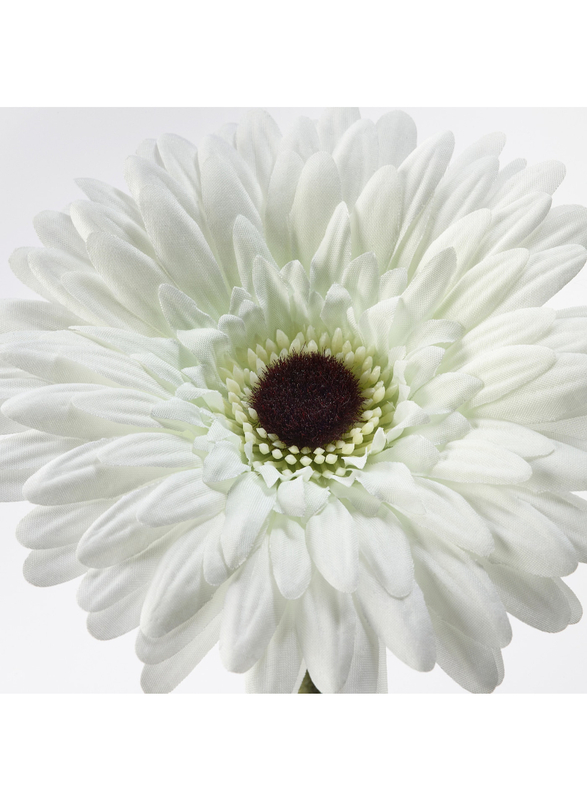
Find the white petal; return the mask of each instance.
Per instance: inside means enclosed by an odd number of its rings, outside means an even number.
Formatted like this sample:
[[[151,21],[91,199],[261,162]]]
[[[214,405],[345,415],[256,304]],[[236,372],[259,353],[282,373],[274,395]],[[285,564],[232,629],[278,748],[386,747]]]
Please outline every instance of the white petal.
[[[98,517],[112,505],[112,500],[101,500],[91,502],[61,506],[56,508],[50,507],[36,507],[21,520],[16,529],[16,537],[20,544],[31,549],[40,549],[53,548],[76,544],[82,535],[97,517]]]
[[[44,386],[17,395],[2,405],[3,414],[28,427],[55,435],[89,440],[112,436],[118,433],[126,433],[129,429],[105,420],[99,419],[76,409],[71,402],[76,394],[100,390],[101,385],[83,384],[66,384]]]
[[[87,627],[90,634],[100,640],[109,640],[122,635],[138,627],[139,623],[141,610],[145,594],[145,588],[141,587],[115,604],[101,611],[91,612],[88,616]]]
[[[499,484],[518,483],[528,480],[532,474],[532,469],[523,459],[506,449],[473,436],[471,440],[467,438],[449,443],[441,453],[440,459],[430,474],[432,478],[467,483],[482,483]]]
[[[282,515],[276,515],[272,523],[270,539],[270,552],[274,578],[281,593],[286,599],[296,599],[302,595],[310,582],[312,571],[311,561],[306,544],[304,528],[297,522]]]
[[[505,647],[511,640],[512,632],[505,609],[492,582],[483,569],[475,560],[445,545],[422,538],[422,545],[416,544],[413,551],[418,584],[422,590],[428,607],[440,618],[467,636],[490,648]]]
[[[417,435],[410,435],[398,439],[392,446],[381,453],[371,458],[371,463],[398,462],[405,464],[413,475],[420,474],[428,474],[438,461],[439,457],[439,452],[429,440],[423,436]]]
[[[54,548],[32,551],[25,560],[23,567],[23,572],[25,579],[34,585],[44,587],[56,585],[73,579],[83,574],[87,568],[76,559],[76,544]]]
[[[379,271],[376,259],[373,253],[364,253],[353,260],[344,271],[341,278],[341,284],[348,291],[352,298],[356,317],[360,316],[365,309],[377,303],[379,296]]]
[[[220,441],[215,443],[212,449],[205,458],[203,468],[203,479],[206,484],[213,485],[234,478],[249,469],[245,463],[243,463],[242,456],[237,445],[232,442],[224,441]]]
[[[360,119],[360,111],[356,108],[330,108],[323,113],[318,121],[317,129],[320,141],[321,149],[332,152],[348,128]]]
[[[548,348],[532,345],[512,345],[506,347],[494,349],[477,356],[467,363],[463,368],[466,373],[474,375],[483,381],[485,385],[469,403],[469,407],[473,408],[495,400],[527,383],[545,372],[553,366],[556,361],[556,354]]]
[[[82,440],[56,437],[33,430],[0,438],[0,467],[3,471],[30,470],[29,475],[51,460],[82,444]]]
[[[197,650],[197,646],[194,641],[213,623],[216,634],[215,645],[218,639],[221,614],[229,581],[227,581],[215,591],[213,596],[194,616],[165,635],[157,638],[151,638],[146,636],[143,631],[139,630],[135,644],[135,649],[140,660],[149,665],[160,664],[167,661],[184,649],[193,642]],[[183,657],[178,658],[181,662]]]
[[[87,413],[119,424],[140,427],[161,428],[160,424],[151,417],[151,410],[160,399],[139,391],[123,388],[109,389],[105,388],[87,393],[76,393],[72,398],[72,404],[78,409]]]
[[[550,160],[532,165],[518,172],[507,181],[499,192],[493,199],[493,204],[502,206],[525,196],[530,192],[537,192],[542,191],[550,194],[554,193],[564,178],[565,174],[565,166],[558,161]]]
[[[536,458],[531,460],[532,476],[532,486],[540,491],[582,491],[587,490],[587,452],[562,442],[553,442],[554,450],[551,454]]]
[[[91,261],[99,275],[105,280],[115,297],[120,299],[125,307],[158,330],[166,333],[168,329],[157,302],[157,293],[159,285],[168,282],[164,273],[152,259],[122,240],[108,233],[92,233],[88,238],[86,244]],[[137,292],[135,275],[141,275],[141,291]],[[120,268],[121,263],[125,263],[125,269]]]
[[[453,166],[440,183],[436,191],[432,202],[434,211],[434,220],[431,235],[443,232],[452,224],[485,204],[487,195],[497,175],[499,167],[499,162],[497,158],[492,156],[488,156],[461,167]]]
[[[179,436],[165,433],[151,433],[145,432],[119,437],[114,441],[104,447],[99,453],[99,458],[102,463],[117,466],[143,466],[173,469],[181,469],[200,466],[201,461],[193,452],[191,443]]]
[[[295,256],[308,268],[324,236],[329,221],[342,198],[340,180],[336,166],[331,156],[323,152],[318,152],[309,158],[303,168],[297,186],[290,214],[290,221],[292,236],[292,248]]]
[[[358,575],[358,541],[354,528],[355,523],[352,516],[337,498],[332,497],[320,513],[311,517],[306,526],[306,534],[309,553],[318,569],[332,586],[342,592],[353,592],[357,589]]]
[[[379,499],[392,505],[402,512],[418,514],[423,513],[424,509],[418,494],[414,480],[408,468],[402,463],[383,462],[375,465],[369,465],[363,470],[354,473],[357,481],[362,484],[367,491]]]
[[[398,173],[404,181],[404,196],[402,234],[409,226],[426,205],[446,169],[454,148],[454,138],[452,133],[446,132],[430,138],[418,147],[406,158],[398,169]]]
[[[395,168],[389,164],[381,167],[368,181],[357,199],[351,214],[351,221],[353,257],[369,251],[373,252],[382,271],[387,269],[398,237],[402,211],[402,187]]]
[[[554,449],[554,444],[546,437],[528,428],[502,420],[486,419],[479,417],[470,419],[472,429],[467,440],[479,438],[505,448],[523,458],[549,455]]]
[[[447,372],[435,376],[415,393],[411,399],[426,412],[430,414],[451,413],[473,397],[483,386],[482,381],[475,377],[461,372]]]
[[[366,560],[378,581],[389,594],[399,598],[407,596],[413,588],[414,576],[413,565],[410,548],[406,535],[396,517],[388,510],[381,510],[378,516],[366,517],[359,512],[351,513],[357,529],[361,553]]]
[[[249,292],[253,293],[253,268],[256,258],[259,256],[274,267],[277,266],[263,236],[255,226],[246,218],[242,216],[238,216],[235,221],[233,229],[233,240],[236,260],[242,286]]]
[[[400,599],[390,596],[366,566],[361,571],[358,596],[365,618],[378,636],[392,652],[409,666],[420,671],[428,671],[433,668],[435,661],[435,645],[431,622],[421,591],[416,583],[408,596]]]
[[[467,272],[448,295],[436,312],[436,316],[458,321],[467,329],[474,327],[491,314],[504,299],[521,274],[528,259],[527,251],[520,249],[489,256]]]
[[[113,467],[104,465],[99,461],[98,452],[105,442],[91,442],[80,446],[51,461],[28,479],[23,488],[23,495],[31,502],[43,505],[58,505],[117,496],[159,476],[162,472],[158,469],[146,468]]]
[[[291,251],[288,221],[289,213],[292,207],[297,186],[304,164],[304,162],[297,153],[285,150],[278,155],[271,178],[268,191],[265,214],[267,240],[272,253],[278,264],[283,264],[289,260]]]
[[[228,566],[233,568],[239,566],[248,555],[275,502],[275,495],[274,491],[266,487],[263,481],[252,472],[239,477],[226,496],[225,522],[221,537],[222,546],[225,559]]]
[[[375,126],[371,120],[364,120],[358,120],[349,127],[337,143],[333,150],[333,158],[338,168],[341,179],[342,195],[349,208],[352,208],[363,188],[378,167],[378,138]]]
[[[492,210],[492,224],[481,246],[479,253],[480,258],[512,248],[519,247],[526,238],[546,217],[551,207],[552,199],[547,193],[536,192],[524,196],[505,206]]]
[[[445,622],[432,611],[431,615],[437,639],[437,658],[439,666],[454,680],[468,691],[475,693],[491,693],[499,683],[501,671],[497,662],[499,651],[485,646],[468,637],[451,625]]]
[[[409,115],[402,111],[397,110],[386,113],[379,118],[376,123],[379,145],[379,161],[380,165],[389,164],[398,167],[416,146],[417,134],[415,123]]]
[[[204,547],[206,536],[218,525],[218,521],[214,518],[209,522],[193,527],[182,535],[164,554],[153,576],[146,595],[141,616],[141,629],[146,636],[154,638],[161,637],[193,617],[211,597],[215,590],[204,580],[203,567]]]
[[[194,520],[214,516],[223,510],[225,501],[225,495],[210,488],[202,480],[202,471],[198,469],[190,469],[174,474],[160,481],[149,495],[141,504],[137,512],[137,520],[148,527],[160,527],[192,519]]]
[[[32,222],[38,237],[46,248],[62,250],[69,254],[88,262],[84,241],[77,231],[69,214],[61,212],[49,211],[43,211],[36,215]]]
[[[584,499],[572,494],[561,496],[548,492],[543,492],[537,495],[528,493],[523,495],[524,500],[536,508],[550,520],[554,522],[574,546],[578,559],[584,562],[587,558],[587,533],[584,522],[587,509],[587,503]]]
[[[230,296],[221,271],[199,227],[183,208],[174,196],[160,186],[148,185],[141,190],[139,203],[146,228],[160,262],[177,286],[196,301],[200,308],[217,316],[228,309]]]
[[[343,202],[338,205],[329,221],[323,238],[311,262],[310,277],[310,284],[312,289],[325,296],[333,283],[340,283],[343,273],[350,261],[351,253],[351,235],[349,215],[347,205]]]
[[[550,577],[557,577],[572,573],[577,567],[576,553],[573,546],[554,523],[512,492],[503,490],[495,491],[488,487],[479,487],[466,495],[469,501],[486,521],[492,533],[495,543],[495,548],[491,556],[492,561],[503,563],[530,573]]]
[[[555,248],[535,254],[531,257],[523,274],[514,288],[503,300],[499,308],[499,313],[530,306],[538,306],[546,302],[578,274],[585,263],[587,256],[587,250],[583,247],[576,245],[568,245]]]
[[[3,299],[0,302],[0,335],[9,331],[26,330],[59,330],[81,323],[80,319],[62,307],[55,304],[35,300]]]
[[[148,335],[157,334],[160,330],[146,321],[140,319],[117,300],[113,295],[111,290],[101,276],[95,273],[69,272],[61,278],[61,283],[68,293],[76,302],[77,307],[84,318],[96,324],[110,325],[116,328],[129,329]]]
[[[105,610],[142,587],[146,587],[150,581],[160,561],[162,556],[178,535],[174,532],[170,532],[144,551],[107,568],[97,569],[89,569],[80,583],[77,594],[77,600],[80,607],[86,611],[93,612]]]
[[[246,684],[247,692],[258,693],[292,693],[295,688],[302,661],[301,651],[296,636],[293,611],[289,607],[285,612],[279,625],[267,648],[262,656],[246,675]]]
[[[351,694],[366,693],[379,693],[380,676],[379,671],[383,665],[386,670],[386,663],[384,666],[380,657],[380,650],[386,651],[383,645],[378,639],[366,621],[362,620],[362,615],[358,611],[357,616],[353,657],[347,680],[342,688],[341,693]]]
[[[350,595],[336,591],[323,578],[316,571],[307,590],[298,602],[296,613],[296,627],[305,663],[314,683],[321,693],[336,693],[340,691],[347,679],[353,655],[356,620],[356,612]]]
[[[286,324],[289,314],[289,295],[287,287],[278,270],[259,255],[255,261],[253,269],[253,282],[256,294],[266,320],[268,330],[273,332]]]
[[[445,296],[447,288],[451,283],[457,267],[456,251],[450,247],[441,251],[419,268],[402,297],[407,309],[416,320],[424,319],[432,315]]]
[[[485,568],[497,588],[506,609],[509,613],[531,626],[547,632],[556,632],[564,630],[570,622],[571,610],[568,601],[554,579],[531,575],[504,565],[485,563]]]
[[[261,231],[262,223],[254,203],[233,166],[219,154],[211,154],[204,161],[200,160],[203,203],[207,222],[215,244],[229,287],[239,285],[240,281],[234,253],[232,233],[235,219],[240,215],[245,217]]]
[[[482,416],[507,420],[524,425],[538,424],[571,416],[577,407],[584,405],[585,382],[587,371],[587,356],[581,354],[566,353],[558,355],[557,363],[547,372],[504,397],[483,406]]]
[[[281,481],[277,489],[277,498],[282,511],[286,515],[292,517],[303,517],[306,512],[305,481],[300,477],[287,481]]]
[[[576,243],[587,247],[587,209],[581,206],[571,205],[564,205],[551,209],[547,217],[527,238],[523,245],[533,253],[538,252],[570,243]]]
[[[143,551],[153,543],[167,533],[169,526],[154,528],[145,526],[138,522],[135,514],[143,501],[153,491],[150,485],[124,495],[108,508],[87,527],[78,545],[78,559],[88,567],[103,568],[116,564]]]
[[[226,668],[235,672],[246,672],[261,657],[275,632],[285,609],[285,601],[275,587],[271,573],[269,553],[269,541],[267,536],[260,547],[234,576],[228,589],[224,606],[220,636],[220,655]]]
[[[459,493],[436,481],[417,477],[416,482],[427,513],[417,519],[412,518],[411,523],[426,530],[463,548],[480,555],[488,555],[493,549],[493,540],[487,526],[483,520]]]
[[[146,664],[142,672],[141,685],[145,693],[166,693],[172,691],[200,662],[214,646],[218,641],[220,625],[220,615],[217,615],[203,630],[199,635],[194,638],[183,648],[166,660],[155,664]]]
[[[236,149],[246,162],[257,180],[264,193],[267,189],[280,142],[281,136],[278,126],[273,119],[267,112],[260,109],[254,109],[245,113],[239,122],[236,133]]]
[[[443,364],[443,370],[457,370],[478,355],[492,349],[515,345],[531,344],[538,340],[542,342],[542,338],[550,329],[556,318],[555,312],[551,309],[545,308],[530,308],[490,317],[468,332],[447,350]]]

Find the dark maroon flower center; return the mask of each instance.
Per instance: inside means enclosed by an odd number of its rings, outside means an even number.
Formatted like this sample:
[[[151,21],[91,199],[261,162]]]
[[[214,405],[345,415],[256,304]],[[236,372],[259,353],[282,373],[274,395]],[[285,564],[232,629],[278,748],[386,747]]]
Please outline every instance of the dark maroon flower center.
[[[358,420],[364,402],[357,377],[335,357],[318,353],[300,352],[281,358],[266,369],[253,391],[249,403],[258,414],[258,425],[268,433],[276,434],[288,447],[292,446],[313,448],[322,447],[341,438]]]

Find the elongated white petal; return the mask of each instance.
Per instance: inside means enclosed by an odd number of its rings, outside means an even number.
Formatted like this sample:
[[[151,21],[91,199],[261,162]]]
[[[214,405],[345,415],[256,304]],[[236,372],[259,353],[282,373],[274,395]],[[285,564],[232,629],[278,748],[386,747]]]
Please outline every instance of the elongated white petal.
[[[380,670],[386,671],[387,666],[385,662],[385,657],[381,658],[381,650],[385,654],[385,648],[363,617],[361,613],[357,610],[357,620],[355,633],[354,650],[348,677],[341,690],[342,694],[353,693],[379,693],[382,679],[386,683],[386,676],[380,676]]]
[[[295,630],[295,616],[290,606],[285,611],[276,631],[263,655],[246,674],[246,680],[247,692],[264,693],[292,693],[295,688],[302,661],[302,657]]]
[[[352,208],[362,190],[377,168],[378,164],[378,139],[376,127],[370,120],[358,120],[347,129],[334,148],[333,153],[333,158],[337,166],[341,179],[342,195],[349,208]]]
[[[351,233],[349,215],[347,205],[343,202],[338,205],[329,221],[323,238],[311,262],[310,277],[311,288],[325,297],[332,283],[340,283],[344,271],[350,261],[351,255]]]
[[[378,169],[367,182],[357,199],[351,214],[351,222],[353,258],[365,252],[373,252],[381,271],[386,269],[390,261],[399,233],[402,209],[402,187],[395,168],[389,164]]]
[[[239,478],[231,488],[226,497],[225,521],[221,536],[222,545],[224,556],[229,567],[235,567],[240,565],[249,553],[274,504],[274,496],[259,477],[252,473],[247,473]]]
[[[417,477],[416,483],[426,511],[421,517],[411,519],[412,524],[422,527],[438,536],[479,555],[488,555],[493,549],[493,541],[488,528],[483,519],[474,510],[459,493],[437,481]]]
[[[358,575],[358,541],[352,516],[338,499],[332,498],[320,513],[311,517],[306,526],[308,550],[315,565],[332,586],[342,592],[353,592],[357,589]]]
[[[143,669],[141,679],[141,685],[145,693],[167,693],[176,688],[214,646],[218,641],[220,625],[220,616],[216,616],[203,630],[200,634],[175,654],[160,663],[152,664],[146,664]]]
[[[532,469],[522,458],[499,446],[477,438],[472,440],[466,438],[449,443],[441,453],[440,459],[431,472],[431,476],[438,479],[468,483],[482,483],[501,484],[518,483],[528,480],[532,474]]]
[[[98,500],[78,504],[64,505],[57,507],[38,507],[29,512],[19,523],[16,530],[17,539],[23,546],[33,549],[46,549],[76,544],[88,527],[112,505],[113,500]]]
[[[405,533],[396,517],[382,509],[377,516],[367,517],[358,512],[351,514],[357,529],[361,553],[369,565],[375,577],[389,594],[399,598],[407,596],[412,591],[414,580],[413,563],[409,543]]]
[[[507,615],[496,590],[486,573],[472,558],[439,542],[434,542],[422,538],[422,545],[414,546],[414,557],[418,582],[423,592],[428,608],[433,609],[434,614],[467,636],[490,648],[502,648],[510,642],[512,634]]]
[[[321,693],[335,693],[340,691],[348,677],[353,655],[356,623],[356,613],[351,596],[346,593],[339,592],[329,586],[319,573],[315,572],[309,587],[299,601],[296,610],[296,628],[305,663],[314,683]]]
[[[527,624],[544,631],[551,632],[561,631],[569,624],[571,617],[571,610],[565,595],[554,579],[531,575],[501,564],[486,563],[485,568],[495,585],[507,611]]]
[[[28,556],[23,565],[23,573],[26,580],[37,586],[51,586],[71,580],[83,574],[87,568],[79,562],[76,556],[76,546],[74,544],[49,549],[33,550]]]
[[[387,593],[373,575],[369,569],[365,567],[361,571],[358,593],[358,598],[366,620],[386,646],[399,658],[413,668],[422,671],[428,671],[433,668],[435,661],[435,644],[430,618],[420,589],[416,584],[409,595],[403,598],[395,598]]]
[[[296,257],[308,268],[326,231],[327,226],[336,208],[342,200],[340,180],[336,166],[331,156],[323,152],[318,152],[309,158],[302,170],[297,186],[290,214],[292,249]]]
[[[356,480],[370,493],[379,499],[392,505],[402,512],[419,514],[423,513],[424,509],[418,495],[415,483],[408,468],[403,463],[382,462],[355,473]]]
[[[227,669],[237,672],[246,672],[261,657],[271,638],[275,632],[283,614],[285,603],[273,581],[270,570],[269,543],[267,537],[255,554],[251,556],[232,580],[225,599],[220,636],[220,655]]]
[[[142,189],[139,199],[139,204],[146,227],[161,264],[165,267],[166,272],[179,288],[194,299],[202,310],[218,315],[228,310],[229,300],[229,292],[220,269],[199,227],[183,208],[177,200],[160,186],[148,185]]]
[[[177,523],[192,519],[206,518],[214,516],[223,510],[225,502],[225,495],[209,487],[202,481],[202,471],[198,469],[189,469],[182,472],[178,472],[166,478],[158,484],[142,502],[137,510],[137,520],[148,527],[159,527]]]
[[[472,408],[497,399],[516,389],[550,369],[556,361],[556,354],[548,348],[528,345],[513,345],[508,347],[496,349],[478,356],[470,361],[463,367],[464,371],[481,379],[485,385],[468,404]]]
[[[147,591],[141,615],[141,629],[147,636],[155,638],[161,637],[194,616],[212,596],[215,589],[205,581],[203,570],[204,545],[207,536],[218,523],[214,517],[210,522],[194,526],[178,538],[165,553],[156,570]]]
[[[153,480],[161,475],[161,470],[147,467],[143,468],[114,467],[101,464],[98,453],[103,442],[91,442],[75,448],[45,465],[27,480],[23,488],[23,494],[28,501],[44,505],[57,505],[113,497]]]
[[[142,503],[153,491],[152,486],[148,485],[132,492],[125,494],[103,511],[86,529],[78,544],[78,559],[89,567],[102,568],[118,563],[143,551],[153,542],[159,539],[169,530],[169,526],[147,527],[139,522],[136,515]]]
[[[310,582],[312,571],[312,565],[306,544],[304,528],[297,522],[282,515],[277,515],[271,525],[270,546],[271,562],[275,581],[282,595],[288,599],[296,599],[302,595]]]
[[[451,677],[464,688],[473,693],[488,693],[493,691],[500,682],[501,670],[498,661],[501,657],[499,650],[490,648],[470,638],[432,612],[431,616],[437,641],[437,658],[439,666]]]

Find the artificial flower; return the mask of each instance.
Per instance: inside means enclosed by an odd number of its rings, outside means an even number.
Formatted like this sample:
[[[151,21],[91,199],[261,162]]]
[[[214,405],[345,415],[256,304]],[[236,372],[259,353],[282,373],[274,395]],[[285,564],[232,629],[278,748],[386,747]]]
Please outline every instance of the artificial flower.
[[[45,300],[2,302],[0,356],[1,498],[37,504],[16,529],[19,542],[32,550],[23,569],[28,580],[42,587],[81,577],[78,598],[94,637],[108,639],[138,628],[135,651],[144,663],[142,686],[146,692],[171,692],[218,642],[226,669],[245,674],[249,692],[332,692],[386,692],[386,649],[417,671],[440,667],[469,692],[491,692],[504,678],[501,650],[512,638],[508,613],[544,631],[558,631],[581,618],[579,601],[561,579],[587,559],[586,503],[573,492],[587,489],[587,308],[557,311],[543,306],[586,262],[587,210],[577,206],[550,207],[565,170],[555,161],[528,167],[520,159],[500,169],[501,133],[485,136],[452,161],[453,135],[445,132],[417,145],[414,122],[402,111],[386,113],[375,124],[354,110],[333,110],[314,121],[302,117],[283,136],[269,113],[254,111],[195,146],[174,134],[144,143],[125,166],[129,195],[93,179],[79,182],[88,199],[73,202],[66,212],[42,212],[34,222],[43,247],[17,249],[10,262],[16,275]]]

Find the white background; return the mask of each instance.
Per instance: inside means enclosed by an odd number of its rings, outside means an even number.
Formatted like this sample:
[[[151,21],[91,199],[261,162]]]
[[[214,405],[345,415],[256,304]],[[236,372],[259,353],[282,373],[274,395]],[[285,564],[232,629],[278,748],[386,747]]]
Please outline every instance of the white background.
[[[238,121],[244,108],[185,109],[0,109],[0,297],[34,297],[11,273],[6,261],[17,246],[38,244],[31,218],[43,209],[61,209],[82,195],[73,180],[77,177],[95,177],[124,190],[123,167],[125,157],[133,152],[141,140],[172,131],[195,142],[227,121]],[[0,626],[4,651],[0,663],[0,692],[138,693],[141,664],[134,654],[134,632],[110,642],[97,642],[85,630],[85,614],[76,606],[75,595],[78,580],[45,590],[25,583],[21,570],[26,551],[14,540],[14,529],[28,504],[1,504],[2,533],[0,539]],[[587,138],[587,111],[582,109],[404,108],[416,120],[419,142],[443,129],[452,129],[456,137],[456,154],[485,133],[500,129],[509,137],[501,162],[524,156],[530,164],[555,157],[567,165],[567,177],[555,196],[555,203],[587,203],[587,159],[583,148]],[[506,678],[497,693],[587,692],[587,619],[554,636],[530,628],[513,619],[514,639],[504,651]],[[389,688],[391,693],[463,692],[438,667],[424,675],[411,670],[389,654]],[[215,649],[175,692],[182,693],[243,692],[243,677],[225,672]],[[587,269],[552,301],[557,306],[587,304]],[[320,108],[269,109],[283,131],[300,112],[316,118]],[[582,565],[567,581],[587,609],[587,566]],[[388,108],[362,108],[362,116],[375,119]]]

